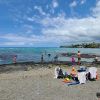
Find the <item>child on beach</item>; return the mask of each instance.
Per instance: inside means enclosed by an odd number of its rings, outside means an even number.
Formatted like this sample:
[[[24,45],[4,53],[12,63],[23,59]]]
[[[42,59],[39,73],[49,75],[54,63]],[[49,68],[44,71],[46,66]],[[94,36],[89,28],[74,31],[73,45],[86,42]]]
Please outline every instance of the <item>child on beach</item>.
[[[75,65],[75,59],[73,55],[71,59],[72,65]]]

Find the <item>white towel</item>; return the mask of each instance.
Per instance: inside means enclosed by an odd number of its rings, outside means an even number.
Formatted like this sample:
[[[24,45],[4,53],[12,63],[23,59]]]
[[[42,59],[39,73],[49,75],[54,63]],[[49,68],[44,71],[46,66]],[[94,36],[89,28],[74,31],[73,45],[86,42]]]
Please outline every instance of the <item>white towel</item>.
[[[86,72],[79,72],[78,75],[78,79],[80,83],[80,84],[85,83],[86,83]]]
[[[59,71],[59,67],[56,67],[55,70],[55,77],[53,78],[58,78]]]
[[[90,79],[91,77],[91,79],[96,78],[97,72],[97,68],[95,67],[91,67],[90,66],[89,71],[91,75]]]

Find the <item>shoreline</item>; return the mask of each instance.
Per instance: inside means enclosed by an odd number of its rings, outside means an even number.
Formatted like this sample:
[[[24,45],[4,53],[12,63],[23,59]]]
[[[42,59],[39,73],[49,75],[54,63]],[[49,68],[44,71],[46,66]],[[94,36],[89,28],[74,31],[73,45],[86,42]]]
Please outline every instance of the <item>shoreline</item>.
[[[11,66],[9,65],[13,66],[12,65],[18,66],[16,65],[38,65],[36,64],[41,65],[47,65],[51,64],[56,65],[66,65],[71,66],[72,64],[72,62],[70,61],[64,61],[50,62],[36,62],[38,63],[34,62],[30,61],[32,62],[17,62],[19,63],[15,62],[17,63],[4,64],[0,64],[0,68],[2,66]],[[81,61],[82,65],[87,64],[92,64],[92,62]],[[76,66],[78,62],[75,62],[75,64]],[[100,64],[99,60],[98,63],[95,64]]]
[[[68,61],[59,61],[57,62],[46,62],[40,63],[42,62],[37,63],[33,62],[24,62],[18,63],[6,64],[0,65],[0,73],[10,72],[17,71],[26,71],[34,69],[43,68],[51,68],[55,66],[63,66],[64,68],[64,66],[68,67],[72,66],[72,62]],[[80,66],[82,65],[88,67],[88,66],[92,66],[99,67],[100,63],[100,62],[96,63],[92,64],[94,63],[88,62],[82,61],[84,62],[80,62],[82,63]],[[79,66],[76,61],[76,64],[73,66]]]
[[[43,61],[45,62],[39,62],[30,61],[26,62],[20,62],[12,63],[4,64],[0,64],[0,66],[11,65],[26,64],[31,64],[29,65],[34,64],[66,64],[71,65],[73,63],[70,61],[51,61],[47,62]],[[92,64],[94,62],[82,61],[80,62],[83,64]],[[76,60],[75,64],[76,63],[75,65],[77,65],[78,62]],[[95,64],[100,64],[100,61],[99,61]]]

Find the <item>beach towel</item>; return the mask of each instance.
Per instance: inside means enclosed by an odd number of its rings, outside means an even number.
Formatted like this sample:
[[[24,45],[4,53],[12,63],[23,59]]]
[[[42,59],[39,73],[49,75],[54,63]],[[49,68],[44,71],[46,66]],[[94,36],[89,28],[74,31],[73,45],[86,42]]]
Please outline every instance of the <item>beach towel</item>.
[[[61,68],[57,67],[55,69],[55,77],[53,78],[58,78],[59,70]]]
[[[69,86],[72,85],[76,85],[80,83],[81,82],[71,82],[66,84]]]
[[[91,80],[92,79],[96,79],[97,73],[97,68],[95,67],[90,67],[88,71],[89,71],[90,75]]]
[[[78,72],[78,79],[81,85],[82,84],[86,83],[86,72]]]

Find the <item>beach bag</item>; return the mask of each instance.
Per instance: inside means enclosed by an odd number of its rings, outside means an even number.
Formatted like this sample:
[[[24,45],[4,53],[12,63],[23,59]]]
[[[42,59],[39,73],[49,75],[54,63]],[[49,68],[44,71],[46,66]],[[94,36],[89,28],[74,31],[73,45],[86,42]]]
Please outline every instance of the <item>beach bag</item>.
[[[86,71],[86,67],[84,66],[80,66],[79,70],[76,71],[81,72],[85,72]]]

